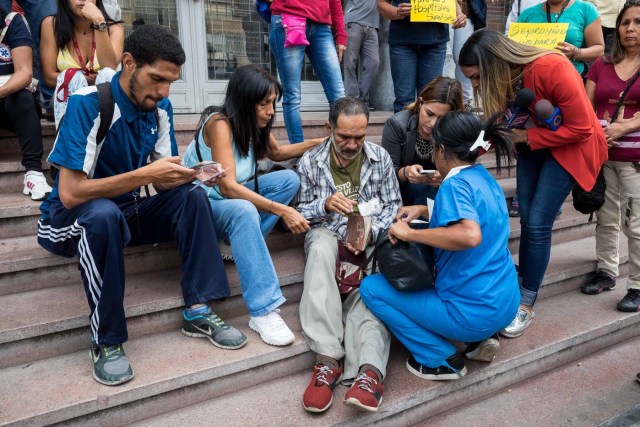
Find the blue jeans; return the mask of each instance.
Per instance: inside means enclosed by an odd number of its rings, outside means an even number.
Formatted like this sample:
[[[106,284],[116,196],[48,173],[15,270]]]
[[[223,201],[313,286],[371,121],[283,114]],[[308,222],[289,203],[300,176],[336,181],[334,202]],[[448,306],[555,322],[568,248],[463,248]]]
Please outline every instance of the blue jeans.
[[[519,275],[522,280],[521,287],[521,303],[530,306],[534,304],[550,258],[552,231],[553,223],[558,212],[576,182],[573,178],[553,157],[550,151],[546,149],[533,151],[527,146],[523,144],[518,144],[517,181],[517,190],[520,213],[521,234],[519,252]]]
[[[422,184],[415,184],[407,182],[402,182],[400,187],[402,202],[404,206],[419,205],[427,205],[427,198],[434,200],[437,194],[438,188]]]
[[[456,353],[456,347],[449,341],[450,339],[463,342],[477,342],[488,338],[511,322],[515,314],[512,310],[503,310],[503,316],[483,315],[481,307],[468,308],[460,305],[452,307],[453,301],[443,302],[435,287],[423,291],[407,292],[399,291],[392,287],[382,274],[374,274],[363,279],[360,288],[360,295],[367,308],[381,320],[421,365],[433,368],[446,365],[446,359]],[[478,316],[482,316],[485,328],[469,328],[455,319],[455,312],[463,310],[475,310]]]
[[[30,28],[34,47],[33,52],[33,60],[34,75],[40,82],[39,87],[44,99],[44,106],[48,109],[49,102],[52,97],[54,89],[44,85],[44,80],[40,64],[40,55],[39,51],[40,39],[40,28],[42,20],[48,16],[55,15],[57,10],[57,5],[56,0],[17,0],[18,4],[21,6],[25,13],[26,18]],[[11,0],[0,0],[0,7],[8,14],[11,10]]]
[[[391,72],[394,88],[395,99],[394,104],[394,113],[397,113],[407,105],[415,101],[419,92],[435,77],[442,75],[446,52],[446,42],[441,44],[431,45],[389,45],[389,53],[391,65]]]
[[[281,292],[277,275],[266,244],[265,239],[278,220],[278,216],[259,211],[251,202],[243,199],[227,199],[219,200],[209,199],[213,212],[214,225],[218,239],[228,238],[231,244],[245,303],[250,315],[255,317],[265,315],[286,301]],[[283,170],[259,176],[259,191],[261,195],[277,203],[288,205],[297,193],[300,183],[297,174],[290,170]],[[255,181],[249,181],[244,185],[253,191],[255,187]]]
[[[285,34],[282,24],[282,19],[280,15],[272,15],[269,38],[270,47],[275,58],[280,80],[283,86],[283,115],[290,143],[296,143],[304,141],[300,112],[301,90],[301,74],[304,63],[304,57],[306,53],[324,89],[325,94],[330,104],[345,95],[341,70],[332,33],[331,26],[324,24],[320,24],[307,20],[306,35],[310,45],[284,48]]]

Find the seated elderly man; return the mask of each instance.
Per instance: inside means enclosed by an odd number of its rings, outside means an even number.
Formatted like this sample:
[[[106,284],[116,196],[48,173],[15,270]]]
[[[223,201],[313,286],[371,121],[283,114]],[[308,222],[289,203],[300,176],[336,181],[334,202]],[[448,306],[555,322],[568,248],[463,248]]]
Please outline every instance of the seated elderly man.
[[[340,380],[354,383],[345,395],[344,403],[362,410],[376,411],[380,405],[383,389],[381,382],[384,377],[389,353],[390,337],[388,330],[363,304],[356,288],[345,298],[341,296],[335,278],[337,250],[337,241],[345,238],[348,215],[353,214],[364,203],[378,206],[372,211],[373,222],[369,243],[370,250],[381,231],[389,227],[401,202],[399,188],[390,157],[384,149],[365,140],[369,115],[367,104],[356,98],[349,97],[339,99],[332,105],[328,125],[330,136],[325,142],[304,154],[298,166],[301,184],[295,203],[300,213],[312,223],[305,239],[306,262],[304,276],[304,289],[300,304],[301,324],[308,343],[317,356],[312,379],[304,394],[303,405],[308,412],[324,412],[332,403],[333,390]],[[351,252],[358,253],[352,246],[345,245]]]

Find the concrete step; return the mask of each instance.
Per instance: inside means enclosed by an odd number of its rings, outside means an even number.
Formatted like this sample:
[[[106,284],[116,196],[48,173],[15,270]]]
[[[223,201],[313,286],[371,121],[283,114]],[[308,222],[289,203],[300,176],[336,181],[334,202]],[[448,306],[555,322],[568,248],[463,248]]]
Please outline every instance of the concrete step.
[[[79,275],[76,271],[72,281],[63,286],[28,291],[0,296],[0,306],[7,307],[0,312],[0,352],[4,355],[0,360],[0,368],[21,364],[84,348],[88,335],[88,308]],[[130,338],[136,338],[152,332],[163,332],[179,327],[179,311],[183,306],[179,283],[179,268],[169,270],[155,271],[128,275],[124,302],[128,319]],[[540,291],[540,300],[566,292],[574,291],[591,278],[596,267],[594,242],[591,237],[573,242],[555,245],[552,249],[551,260]],[[304,254],[300,246],[272,251],[272,257],[278,273],[283,293],[290,303],[298,302],[302,291],[302,282],[304,267]],[[246,312],[235,267],[232,263],[226,263],[232,296],[223,302],[215,302],[214,306],[224,318],[241,315]],[[622,244],[621,251],[622,275],[626,272],[626,246]]]
[[[130,403],[152,405],[144,408],[144,413],[151,409],[155,413],[170,402],[186,405],[220,394],[231,393],[252,384],[271,380],[281,372],[297,372],[313,362],[302,334],[295,305],[286,305],[281,312],[296,336],[296,341],[288,347],[275,347],[264,344],[255,332],[248,329],[246,316],[226,320],[246,334],[250,341],[244,348],[234,351],[218,349],[205,340],[186,337],[176,329],[169,332],[150,334],[129,341],[124,347],[131,360],[136,377],[132,382],[116,387],[107,387],[94,382],[91,372],[92,368],[88,352],[88,336],[84,350],[0,370],[0,393],[3,397],[0,414],[0,425],[16,423],[26,425],[50,425]],[[124,419],[103,420],[96,425],[119,425],[128,421]],[[171,392],[176,393],[165,400]]]
[[[77,258],[67,258],[51,254],[40,247],[34,234],[29,236],[0,239],[0,295],[5,295],[13,293],[54,287],[78,282]],[[174,242],[151,245],[145,245],[125,248],[125,267],[128,275],[158,270],[159,265],[162,269],[167,269],[180,266],[180,258]],[[267,239],[267,244],[271,252],[286,248],[294,247],[301,248],[304,237],[293,235],[287,232],[273,232]]]
[[[174,115],[174,126],[175,134],[178,145],[188,145],[194,136],[200,117],[199,113]],[[328,112],[302,112],[302,119],[304,135],[308,139],[326,136],[327,132],[325,126],[328,116]],[[0,130],[0,157],[10,154],[20,155],[20,148],[15,134],[5,130]],[[371,112],[368,129],[368,135],[381,135],[384,124],[393,112],[379,111]],[[55,136],[55,131],[53,123],[41,121],[45,158],[52,149]],[[284,141],[288,140],[286,129],[282,118],[282,114],[278,114],[272,128],[272,132],[276,139]]]
[[[0,225],[7,225],[0,228],[0,295],[67,284],[73,281],[77,274],[75,258],[64,258],[50,254],[38,246],[35,236],[39,215],[38,204],[19,194],[0,194]],[[173,243],[126,248],[127,274],[155,270],[159,264],[166,268],[179,265],[178,257]],[[565,212],[555,221],[553,243],[555,244],[593,235],[595,222],[589,223],[587,215],[577,213],[567,201],[564,206]],[[303,237],[273,232],[269,239],[269,247],[273,250],[279,247],[290,247],[297,244],[300,248]],[[511,233],[509,247],[512,252],[517,252],[519,246],[520,226],[518,218],[510,218]],[[503,187],[507,189],[516,181],[500,180]]]
[[[301,404],[302,394],[310,378],[310,364],[303,371],[286,376],[276,375],[274,382],[252,382],[247,389],[234,393],[215,396],[204,402],[183,408],[176,402],[177,410],[165,405],[166,413],[142,420],[136,425],[153,426],[182,425],[192,420],[205,420],[215,425],[242,426],[250,425],[273,426],[325,426],[329,425],[350,426],[380,425],[389,426],[423,425],[436,414],[463,406],[471,400],[513,387],[526,387],[531,390],[530,380],[540,374],[583,359],[589,355],[635,337],[639,334],[640,315],[617,312],[614,308],[621,290],[594,297],[574,292],[557,296],[540,303],[536,308],[537,316],[529,330],[520,338],[513,340],[501,339],[502,348],[493,363],[467,362],[468,372],[465,378],[449,382],[425,381],[414,376],[405,369],[404,362],[408,354],[398,343],[394,343],[388,367],[384,398],[379,412],[363,414],[340,403],[347,388],[340,386],[335,390],[333,406],[323,415],[315,415],[305,412]],[[127,416],[129,420],[137,418],[134,413],[145,413],[142,408],[131,405],[77,421],[97,422],[105,418],[116,422]],[[492,420],[485,414],[477,423],[472,419],[457,419],[457,423],[439,425],[510,425],[519,418],[513,410],[510,417],[505,417],[506,423],[483,423],[484,419]],[[539,390],[547,390],[546,384],[538,383],[537,400],[549,406],[559,401]],[[482,406],[484,413],[501,410],[500,405]],[[502,401],[503,406],[511,406],[513,401],[506,396]],[[541,412],[540,406],[531,405],[529,412]],[[564,390],[573,396],[574,390],[570,385]],[[605,371],[593,374],[603,378],[608,375]],[[539,423],[535,425],[560,425],[554,422]],[[625,400],[634,399],[638,394],[632,393]],[[631,379],[636,370],[628,373]],[[633,358],[626,363],[637,361]]]
[[[638,406],[638,390],[640,386],[634,377],[640,369],[637,356],[640,351],[640,340],[632,339],[611,348],[607,348],[587,357],[501,390],[487,398],[478,400],[430,419],[419,425],[438,427],[472,425],[479,427],[487,427],[511,425],[515,419],[518,426],[524,427],[551,426],[594,426],[606,421],[618,414],[626,412]],[[634,425],[630,419],[625,422],[609,424],[613,426],[629,426]]]
[[[0,368],[28,362],[85,348],[89,334],[88,304],[78,272],[70,284],[0,296],[0,306],[5,307],[0,313],[0,352],[3,356],[0,360]],[[184,305],[180,288],[181,269],[176,268],[128,275],[124,300],[129,329],[129,338],[136,338],[147,334],[172,330],[180,326],[180,311]],[[299,247],[272,251],[272,258],[277,267],[278,275],[284,296],[290,304],[299,301],[302,290],[301,282],[304,268],[304,255]],[[224,318],[235,317],[246,313],[237,271],[233,263],[224,263],[232,295],[224,301],[212,303],[216,311]]]

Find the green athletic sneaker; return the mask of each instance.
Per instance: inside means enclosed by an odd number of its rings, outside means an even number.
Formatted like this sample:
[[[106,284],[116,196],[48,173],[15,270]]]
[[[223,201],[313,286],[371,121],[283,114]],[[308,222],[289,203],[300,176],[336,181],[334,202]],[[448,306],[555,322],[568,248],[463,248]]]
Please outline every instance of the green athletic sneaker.
[[[224,323],[213,311],[209,309],[208,313],[195,315],[196,317],[188,318],[186,308],[183,312],[183,324],[182,333],[188,336],[198,338],[208,338],[214,346],[225,349],[238,349],[244,346],[247,342],[246,336],[236,329]]]
[[[91,354],[93,362],[93,376],[95,380],[102,384],[111,386],[121,384],[133,379],[134,375],[132,368],[121,344],[110,346],[105,346],[99,345],[92,341]]]

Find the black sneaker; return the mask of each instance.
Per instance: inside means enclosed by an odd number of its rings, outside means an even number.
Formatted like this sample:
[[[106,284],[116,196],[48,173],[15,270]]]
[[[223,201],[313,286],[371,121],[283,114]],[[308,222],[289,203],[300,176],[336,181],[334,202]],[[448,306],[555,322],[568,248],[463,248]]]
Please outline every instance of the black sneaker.
[[[626,295],[617,305],[617,309],[624,312],[635,312],[640,311],[640,289],[629,289]]]
[[[639,372],[636,376],[636,379],[639,383],[640,381],[640,374]]]
[[[611,275],[602,270],[598,270],[593,280],[586,284],[581,287],[581,291],[586,294],[593,295],[599,294],[604,291],[614,290],[616,286],[616,279]]]
[[[465,355],[467,359],[486,362],[492,362],[496,354],[500,347],[500,344],[498,334],[494,334],[494,335],[485,340],[478,342],[470,343],[466,346]]]
[[[465,376],[467,371],[462,354],[457,353],[447,359],[446,361],[450,366],[443,365],[436,368],[431,368],[421,365],[412,357],[408,358],[406,364],[407,369],[413,374],[421,378],[429,380],[454,380],[459,379]]]
[[[121,344],[112,346],[107,346],[99,345],[92,341],[91,351],[91,355],[93,362],[93,376],[95,380],[102,384],[111,386],[121,384],[133,379],[134,375],[132,368]]]

